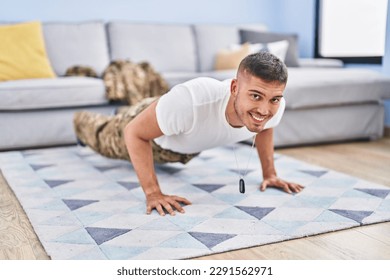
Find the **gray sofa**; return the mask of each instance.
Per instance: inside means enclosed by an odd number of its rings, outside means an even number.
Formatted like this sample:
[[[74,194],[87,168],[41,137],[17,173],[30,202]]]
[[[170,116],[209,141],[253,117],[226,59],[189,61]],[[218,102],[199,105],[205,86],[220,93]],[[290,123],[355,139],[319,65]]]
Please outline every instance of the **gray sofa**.
[[[105,88],[102,79],[82,77],[63,77],[67,68],[77,65],[90,66],[100,75],[112,60],[129,59],[134,62],[147,61],[166,79],[171,86],[195,77],[204,76],[214,77],[221,80],[234,77],[235,71],[215,71],[213,67],[216,51],[231,44],[249,41],[255,43],[262,38],[263,27],[256,26],[253,32],[253,26],[193,25],[144,24],[119,21],[105,23],[98,21],[78,23],[44,23],[43,28],[46,47],[51,65],[58,77],[54,79],[37,79],[0,82],[0,150],[24,149],[38,147],[65,145],[76,143],[72,120],[74,112],[81,110],[88,110],[111,114],[117,105],[109,103],[105,96]],[[288,53],[289,79],[285,94],[287,105],[285,114],[280,124],[275,131],[275,143],[276,147],[335,141],[342,141],[362,138],[376,139],[382,136],[384,125],[384,109],[381,101],[390,97],[390,79],[374,71],[344,68],[338,60],[298,59],[297,54],[297,37],[286,35],[290,43]]]

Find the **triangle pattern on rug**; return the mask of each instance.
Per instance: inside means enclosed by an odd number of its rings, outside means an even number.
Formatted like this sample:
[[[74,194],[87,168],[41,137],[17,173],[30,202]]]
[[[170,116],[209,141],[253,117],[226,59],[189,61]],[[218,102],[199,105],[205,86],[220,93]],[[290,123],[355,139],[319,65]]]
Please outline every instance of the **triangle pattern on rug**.
[[[134,189],[141,186],[140,185],[138,182],[128,182],[118,181],[117,183],[119,184],[128,190],[130,190]]]
[[[254,171],[254,169],[247,169],[249,170],[245,169],[246,170],[242,169],[230,169],[228,170],[236,174],[241,176],[241,174],[244,174],[245,175],[250,173]]]
[[[372,195],[383,199],[387,197],[389,195],[390,191],[390,190],[380,189],[362,189],[358,188],[354,190],[356,190]]]
[[[47,185],[48,183],[49,187],[53,188],[70,182],[72,182],[75,180],[44,180]]]
[[[187,232],[194,238],[199,241],[210,249],[215,246],[223,242],[236,236],[235,234],[222,234],[212,233],[194,232]]]
[[[225,186],[224,184],[194,184],[192,185],[202,190],[206,191],[210,193],[221,188]]]
[[[360,211],[352,210],[334,209],[329,209],[329,211],[331,211],[342,216],[353,220],[359,223],[360,224],[362,224],[363,219],[369,216],[374,212],[372,211]]]
[[[235,206],[235,207],[260,220],[263,218],[275,209],[276,208],[268,207],[263,208],[261,207],[257,207],[239,206]]]
[[[206,156],[199,156],[200,159],[204,161],[207,161],[213,158],[214,157]]]
[[[95,241],[98,245],[100,245],[105,242],[131,231],[131,229],[125,229],[107,228],[87,227],[85,228],[90,235]]]
[[[99,200],[85,200],[67,199],[62,199],[63,201],[68,207],[72,211],[88,205],[97,202],[99,202]]]
[[[320,177],[327,173],[328,173],[328,171],[324,171],[318,170],[319,171],[313,170],[300,170],[300,172],[305,173],[311,175],[315,177]]]
[[[240,194],[234,186],[234,158],[222,148],[204,152],[202,156],[211,159],[197,158],[188,165],[167,164],[168,170],[157,165],[156,171],[180,193],[194,197],[194,205],[186,208],[187,214],[161,217],[156,212],[149,216],[145,215],[144,195],[136,177],[136,173],[130,163],[113,161],[85,148],[81,152],[90,158],[77,157],[80,147],[66,147],[59,150],[52,149],[31,153],[29,157],[20,156],[20,152],[0,153],[0,169],[4,172],[11,187],[23,205],[40,240],[52,259],[167,259],[185,259],[267,244],[390,220],[390,188],[336,172],[320,167],[298,162],[286,156],[277,157],[282,173],[307,183],[306,192],[289,197],[280,190],[271,189],[255,198]],[[216,165],[216,161],[226,160],[230,164]],[[100,166],[109,171],[101,172],[92,166]],[[38,204],[35,197],[47,198]],[[180,168],[180,172],[170,175],[167,170],[174,172]],[[121,166],[116,169],[108,169],[114,166]],[[269,199],[276,201],[268,204]]]
[[[45,164],[47,165],[39,164],[30,164],[30,165],[34,171],[35,171],[48,167],[55,166],[52,164]]]
[[[163,242],[164,243],[159,244],[159,247],[178,248],[190,248],[195,249],[193,248],[200,249],[204,249],[205,245],[197,239],[187,233],[181,233],[174,237]]]
[[[162,171],[170,174],[174,174],[181,171],[182,169],[182,168],[170,166],[166,166],[160,165],[158,169]]]
[[[114,169],[121,167],[122,166],[118,165],[116,166],[94,166],[94,168],[95,168],[101,172],[103,172]]]

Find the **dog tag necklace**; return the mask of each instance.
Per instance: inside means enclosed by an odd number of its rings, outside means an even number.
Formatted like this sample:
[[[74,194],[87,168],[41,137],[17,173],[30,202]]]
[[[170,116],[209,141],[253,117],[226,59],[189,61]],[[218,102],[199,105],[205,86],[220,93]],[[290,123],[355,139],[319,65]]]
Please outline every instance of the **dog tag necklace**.
[[[235,158],[237,168],[237,172],[239,176],[239,192],[241,193],[245,193],[245,184],[244,177],[247,175],[248,171],[249,164],[253,153],[251,152],[249,157],[248,160],[247,165],[245,171],[244,169],[242,175],[241,173],[241,169],[240,171],[238,161],[235,149],[235,144],[233,144],[233,151]],[[253,150],[255,143],[255,141],[257,134],[253,137],[252,147],[252,151]],[[230,122],[228,117],[226,113],[226,118],[230,126]]]
[[[248,173],[248,169],[251,158],[253,153],[251,151],[250,155],[248,159],[247,165],[245,170],[241,170],[243,171],[241,174],[241,171],[239,167],[237,156],[235,150],[235,143],[233,146],[233,152],[235,157],[237,169],[238,174],[240,179],[239,180],[239,189],[240,193],[245,193],[245,183],[244,178]],[[253,138],[252,146],[252,150],[253,150],[255,144],[256,134]]]

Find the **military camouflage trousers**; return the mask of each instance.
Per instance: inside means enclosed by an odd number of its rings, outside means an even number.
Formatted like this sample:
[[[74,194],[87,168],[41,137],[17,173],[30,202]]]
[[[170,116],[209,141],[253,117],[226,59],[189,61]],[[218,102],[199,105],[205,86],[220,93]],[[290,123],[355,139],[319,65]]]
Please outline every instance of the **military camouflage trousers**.
[[[131,106],[126,106],[120,107],[115,115],[110,116],[92,112],[84,111],[76,112],[74,116],[74,128],[78,139],[81,142],[102,155],[110,158],[131,160],[128,154],[125,142],[123,135],[123,131],[126,125],[148,106],[158,98],[156,97],[143,99],[135,105]],[[169,150],[164,149],[159,146],[153,141],[151,142],[153,153],[153,158],[156,163],[180,162],[185,164],[199,154],[182,154]]]

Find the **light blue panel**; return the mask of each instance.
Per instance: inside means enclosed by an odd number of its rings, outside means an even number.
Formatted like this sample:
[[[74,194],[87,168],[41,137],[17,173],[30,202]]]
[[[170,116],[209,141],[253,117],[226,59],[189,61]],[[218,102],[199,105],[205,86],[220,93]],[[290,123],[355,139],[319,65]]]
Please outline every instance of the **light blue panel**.
[[[275,20],[267,22],[271,30],[279,32],[292,33],[298,34],[300,57],[314,57],[315,28],[315,0],[301,0],[297,1],[287,0],[273,0],[273,6],[268,7]]]
[[[390,4],[388,4],[387,15],[386,35],[385,52],[382,63],[383,67],[382,72],[389,76],[390,76]],[[385,105],[387,106],[387,112],[390,110],[389,105]],[[388,118],[386,124],[390,124]]]
[[[388,4],[387,22],[386,31],[386,36],[385,53],[382,64],[383,66],[382,70],[385,75],[390,76],[390,5]],[[384,104],[385,108],[385,125],[386,127],[390,127],[390,100],[385,100]]]
[[[385,111],[385,125],[386,127],[390,127],[390,99],[384,101]]]

